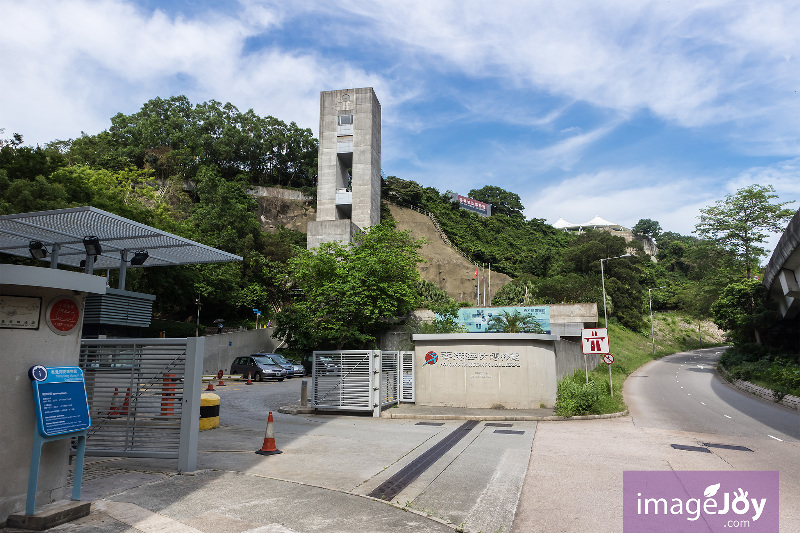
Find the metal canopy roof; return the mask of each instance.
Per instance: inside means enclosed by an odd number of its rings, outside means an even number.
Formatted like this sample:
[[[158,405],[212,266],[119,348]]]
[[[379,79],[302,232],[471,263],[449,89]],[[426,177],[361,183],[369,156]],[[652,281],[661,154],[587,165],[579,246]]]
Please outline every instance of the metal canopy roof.
[[[239,261],[241,257],[154,228],[93,207],[82,207],[0,216],[0,252],[19,256],[30,257],[29,246],[30,241],[41,241],[47,247],[49,254],[43,261],[50,262],[54,244],[59,245],[58,264],[80,267],[80,262],[87,258],[83,242],[85,236],[98,236],[102,248],[102,255],[97,256],[94,263],[94,269],[120,269],[121,252],[128,251],[128,261],[133,253],[140,250],[148,251],[149,256],[142,267]]]

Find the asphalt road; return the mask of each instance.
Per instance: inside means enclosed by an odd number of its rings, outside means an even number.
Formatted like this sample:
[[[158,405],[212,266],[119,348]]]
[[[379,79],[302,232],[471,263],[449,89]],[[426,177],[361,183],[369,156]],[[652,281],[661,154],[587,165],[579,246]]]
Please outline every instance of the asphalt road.
[[[626,384],[626,397],[635,425],[646,428],[656,428],[718,435],[733,438],[744,437],[757,439],[764,438],[796,444],[800,439],[800,413],[796,411],[742,392],[723,381],[715,372],[715,366],[722,349],[707,349],[671,355],[651,364],[632,375]]]

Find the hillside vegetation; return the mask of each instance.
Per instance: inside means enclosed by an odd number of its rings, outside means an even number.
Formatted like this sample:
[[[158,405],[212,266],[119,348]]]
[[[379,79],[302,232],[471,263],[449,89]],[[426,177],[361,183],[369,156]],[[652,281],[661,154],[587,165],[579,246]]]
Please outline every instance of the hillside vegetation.
[[[228,325],[251,324],[254,308],[261,309],[266,320],[303,297],[289,263],[305,250],[305,234],[275,225],[281,215],[246,192],[255,185],[296,188],[313,197],[316,191],[318,142],[310,131],[270,116],[264,117],[215,101],[193,104],[184,96],[148,100],[137,113],[114,115],[106,131],[69,140],[55,140],[42,147],[26,147],[20,134],[0,142],[0,213],[6,214],[91,205],[242,256],[242,263],[129,270],[127,289],[156,294],[155,313],[160,320],[193,321],[198,296],[202,303],[201,322],[208,324],[221,317]],[[698,239],[662,230],[657,222],[643,218],[633,230],[658,241],[658,263],[653,263],[638,244],[604,232],[587,232],[577,236],[556,230],[535,216],[523,217],[524,207],[516,193],[491,185],[466,192],[472,198],[492,204],[493,216],[485,218],[464,210],[450,200],[450,194],[390,175],[383,183],[383,197],[391,203],[433,213],[451,242],[466,256],[469,263],[491,264],[492,272],[507,275],[511,281],[491,296],[494,305],[526,305],[571,302],[594,302],[608,311],[609,319],[632,331],[644,331],[650,294],[654,310],[678,310],[695,317],[709,317],[712,306],[728,283],[740,278],[753,260],[752,254],[742,257],[726,248],[724,239]],[[422,264],[431,276],[418,286],[417,305],[474,300],[469,271],[444,275],[434,263]],[[462,278],[460,284],[470,288],[450,291],[450,302],[442,302],[442,277]],[[30,262],[24,259],[4,257],[3,261]],[[388,323],[400,317],[375,317]],[[116,286],[116,272],[112,270],[110,284]],[[601,258],[606,264],[601,279]]]

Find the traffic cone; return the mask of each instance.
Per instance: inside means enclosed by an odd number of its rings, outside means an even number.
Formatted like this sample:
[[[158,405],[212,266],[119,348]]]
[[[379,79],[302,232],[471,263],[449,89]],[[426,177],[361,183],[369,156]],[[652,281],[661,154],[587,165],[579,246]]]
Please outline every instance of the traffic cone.
[[[120,414],[126,417],[129,413],[130,391],[130,387],[128,387],[126,391],[126,396],[121,409]]]
[[[118,416],[118,389],[116,386],[111,400],[110,409],[108,413],[109,416],[114,417]]]
[[[252,385],[253,383],[251,379],[251,372],[248,372],[248,379],[246,383],[246,385]]]
[[[273,417],[272,412],[269,412],[265,437],[261,449],[254,452],[261,455],[270,455],[279,454],[283,452],[276,448],[274,436],[273,423]]]
[[[223,376],[223,371],[219,369],[218,376],[219,381],[217,385],[218,387],[222,386],[226,386],[222,378]]]
[[[207,388],[204,390],[208,392],[212,392],[215,390],[213,386],[213,382],[209,380]]]

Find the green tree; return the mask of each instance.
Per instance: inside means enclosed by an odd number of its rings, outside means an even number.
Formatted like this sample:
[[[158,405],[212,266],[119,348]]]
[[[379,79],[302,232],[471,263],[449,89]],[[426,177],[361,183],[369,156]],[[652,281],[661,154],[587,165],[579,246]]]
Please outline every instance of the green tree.
[[[635,235],[646,236],[658,241],[662,229],[659,222],[649,219],[641,219],[633,226],[632,231]]]
[[[763,331],[770,329],[780,322],[776,312],[769,307],[766,291],[766,287],[757,280],[746,279],[738,281],[727,286],[720,297],[711,307],[711,311],[714,321],[721,329],[725,330],[736,344],[742,344],[754,342],[761,344]]]
[[[771,185],[764,186],[756,184],[738,190],[735,194],[727,195],[724,200],[717,201],[715,205],[701,209],[700,221],[696,226],[696,233],[704,238],[713,240],[744,263],[746,278],[750,279],[752,269],[757,266],[759,259],[767,253],[758,245],[764,242],[768,236],[768,232],[782,232],[786,223],[793,215],[795,210],[783,208],[791,202],[771,202],[778,197]]]
[[[469,190],[469,197],[479,201],[492,204],[492,214],[502,214],[508,216],[523,216],[522,211],[525,209],[521,202],[520,196],[496,186],[488,185],[478,189]]]
[[[301,350],[332,348],[359,347],[375,342],[379,334],[387,328],[393,319],[404,316],[416,307],[419,275],[416,266],[421,260],[418,251],[423,242],[413,240],[407,232],[397,232],[394,223],[390,221],[372,227],[357,234],[352,245],[345,246],[339,243],[326,243],[314,251],[301,251],[289,261],[289,282],[299,291],[296,299],[277,313],[275,337],[285,337],[291,347]]]
[[[487,331],[496,331],[506,333],[545,333],[540,323],[532,315],[525,315],[517,311],[509,312],[505,310],[500,313],[492,317],[487,324]]]

